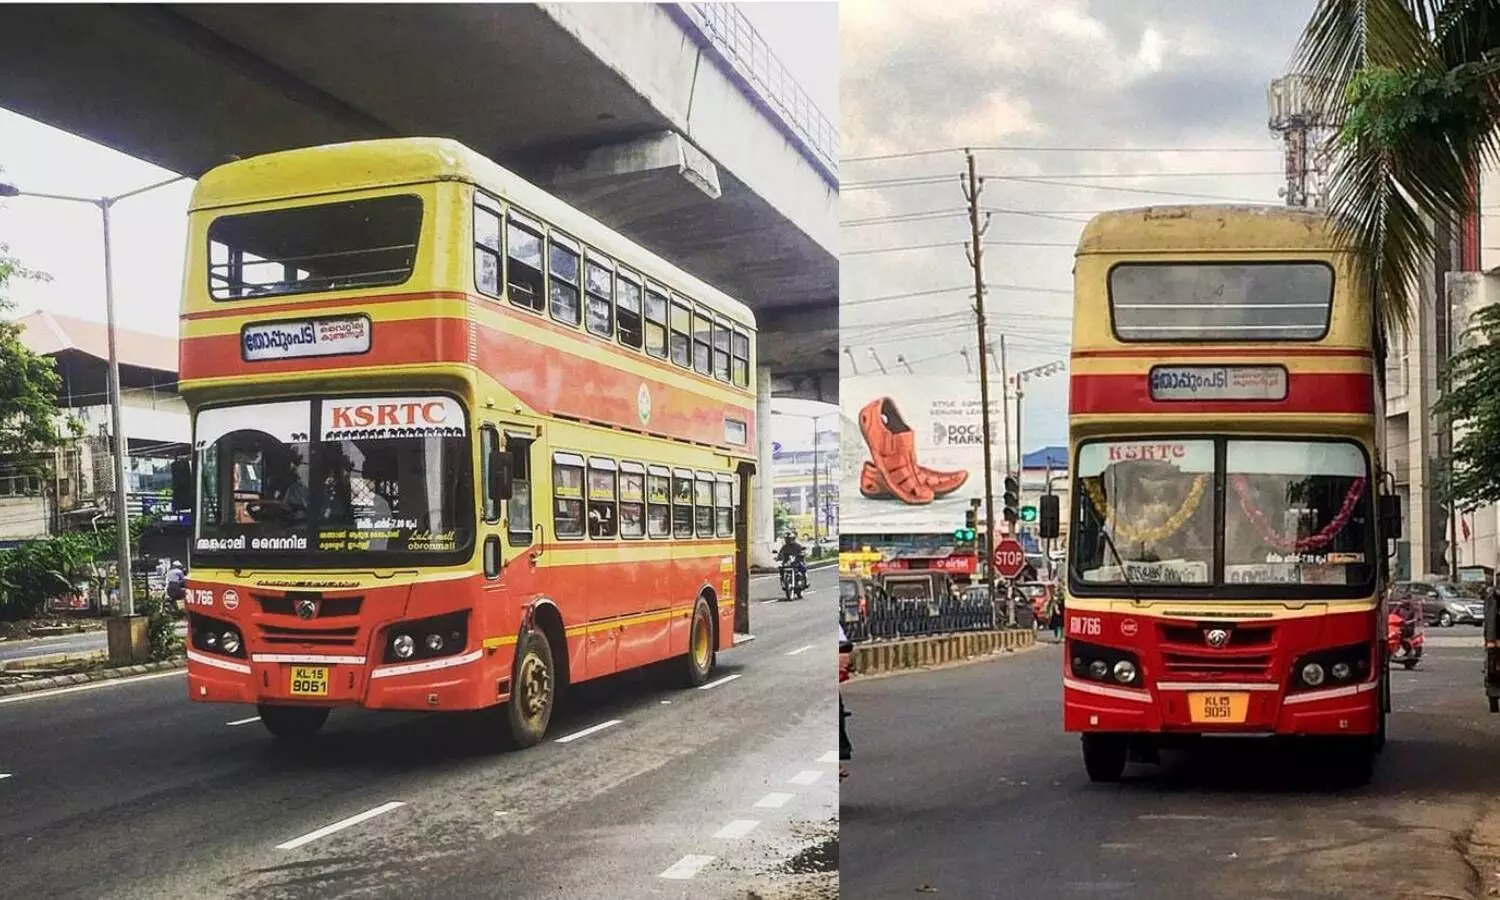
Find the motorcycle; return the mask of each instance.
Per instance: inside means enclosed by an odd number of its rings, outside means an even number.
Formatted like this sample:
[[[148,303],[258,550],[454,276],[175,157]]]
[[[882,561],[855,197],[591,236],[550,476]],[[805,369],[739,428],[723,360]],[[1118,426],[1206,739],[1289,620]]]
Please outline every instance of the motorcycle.
[[[806,568],[800,558],[783,561],[780,568],[780,582],[786,600],[802,599],[803,592],[807,589],[808,584],[807,579]]]
[[[1401,665],[1408,670],[1414,669],[1422,657],[1424,640],[1420,619],[1414,621],[1410,627],[1411,634],[1407,634],[1407,625],[1399,613],[1392,611],[1388,615],[1387,645],[1391,660]]]

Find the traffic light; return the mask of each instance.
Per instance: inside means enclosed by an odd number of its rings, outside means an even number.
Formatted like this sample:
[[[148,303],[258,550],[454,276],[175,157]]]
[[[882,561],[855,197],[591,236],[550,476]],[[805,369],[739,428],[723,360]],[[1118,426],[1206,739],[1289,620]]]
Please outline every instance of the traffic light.
[[[1036,521],[1038,516],[1036,507],[1032,505],[1028,505],[1020,508],[1020,520],[1028,523]]]
[[[971,528],[955,529],[953,536],[955,542],[962,544],[972,543],[976,540],[977,536],[976,530]]]
[[[1019,507],[1019,496],[1020,488],[1018,479],[1012,475],[1007,475],[1004,480],[1003,511],[1003,517],[1009,523],[1013,524],[1020,518]]]
[[[971,532],[977,530],[977,517],[978,509],[971,507],[966,510],[965,523],[965,528]]]

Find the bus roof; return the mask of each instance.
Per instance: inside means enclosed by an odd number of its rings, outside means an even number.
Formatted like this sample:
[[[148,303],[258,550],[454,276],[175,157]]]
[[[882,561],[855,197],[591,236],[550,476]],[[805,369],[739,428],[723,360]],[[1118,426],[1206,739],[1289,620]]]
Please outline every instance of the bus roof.
[[[192,212],[297,198],[450,180],[476,185],[518,206],[570,236],[698,300],[710,302],[725,314],[752,328],[757,320],[749,307],[457,141],[445,138],[415,137],[359,141],[280,151],[226,163],[205,173],[195,186],[188,210]]]
[[[1273,205],[1232,204],[1184,204],[1141,207],[1108,211],[1096,215],[1085,227],[1078,241],[1077,254],[1132,252],[1257,251],[1292,249],[1334,251],[1347,248],[1326,212]]]

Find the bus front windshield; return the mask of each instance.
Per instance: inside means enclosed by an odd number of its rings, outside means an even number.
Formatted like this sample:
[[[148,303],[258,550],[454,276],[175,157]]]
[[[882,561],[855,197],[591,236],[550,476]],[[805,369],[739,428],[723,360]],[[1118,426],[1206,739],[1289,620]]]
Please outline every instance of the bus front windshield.
[[[207,408],[198,414],[195,426],[199,478],[195,555],[209,563],[216,559],[248,566],[277,557],[280,565],[339,565],[342,560],[392,564],[398,558],[414,564],[460,553],[471,545],[473,533],[472,469],[463,409],[453,398],[439,396],[401,396],[282,401]]]
[[[1375,575],[1373,512],[1366,455],[1358,445],[1345,441],[1158,439],[1088,443],[1079,448],[1072,558],[1076,577],[1086,585],[1125,585],[1136,589],[1162,585],[1229,586],[1229,593],[1257,590],[1316,594],[1371,586]]]

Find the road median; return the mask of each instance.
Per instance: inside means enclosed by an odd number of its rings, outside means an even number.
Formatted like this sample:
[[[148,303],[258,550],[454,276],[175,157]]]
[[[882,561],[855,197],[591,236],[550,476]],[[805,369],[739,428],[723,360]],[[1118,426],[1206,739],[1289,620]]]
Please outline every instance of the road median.
[[[106,681],[185,667],[185,656],[160,661],[134,665],[111,667],[102,667],[86,671],[42,677],[26,678],[12,682],[0,681],[0,697],[31,693],[81,684]],[[0,676],[13,676],[21,673],[12,670],[0,673]]]
[[[967,661],[971,659],[1030,648],[1036,646],[1036,633],[1029,628],[970,632],[888,641],[856,645],[853,654],[854,676],[937,667]]]

